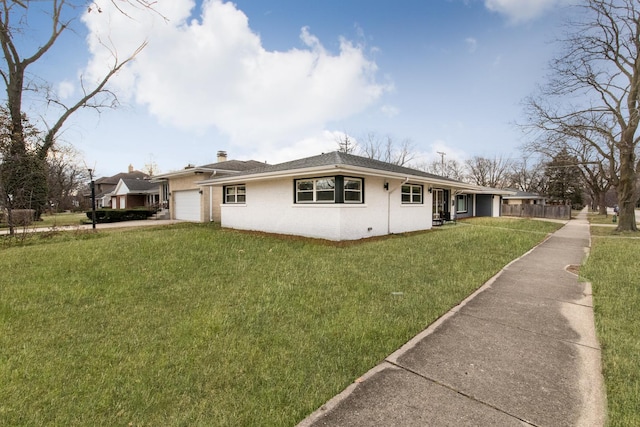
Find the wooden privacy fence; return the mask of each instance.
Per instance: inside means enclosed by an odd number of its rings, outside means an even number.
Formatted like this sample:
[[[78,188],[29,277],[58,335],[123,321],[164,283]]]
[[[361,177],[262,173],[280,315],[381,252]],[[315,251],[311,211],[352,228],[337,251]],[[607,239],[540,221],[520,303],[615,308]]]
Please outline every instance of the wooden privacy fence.
[[[502,216],[530,217],[537,218],[562,219],[570,219],[571,213],[571,205],[535,205],[531,204],[521,205],[512,205],[502,204]]]

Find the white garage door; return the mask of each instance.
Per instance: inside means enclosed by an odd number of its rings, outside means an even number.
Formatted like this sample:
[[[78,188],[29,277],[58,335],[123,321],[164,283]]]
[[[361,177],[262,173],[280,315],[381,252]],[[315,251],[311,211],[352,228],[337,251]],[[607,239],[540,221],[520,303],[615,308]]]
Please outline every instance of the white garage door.
[[[200,214],[200,195],[197,189],[192,191],[180,191],[174,192],[175,201],[174,199],[175,219],[182,220],[199,222],[201,221]]]

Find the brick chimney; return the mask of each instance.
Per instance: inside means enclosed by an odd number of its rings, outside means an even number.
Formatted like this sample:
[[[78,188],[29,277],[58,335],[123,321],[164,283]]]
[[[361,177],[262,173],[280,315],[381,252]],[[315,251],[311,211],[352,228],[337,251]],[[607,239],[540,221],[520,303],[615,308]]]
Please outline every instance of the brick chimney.
[[[217,162],[222,162],[227,161],[227,155],[226,151],[223,151],[221,150],[217,152]]]

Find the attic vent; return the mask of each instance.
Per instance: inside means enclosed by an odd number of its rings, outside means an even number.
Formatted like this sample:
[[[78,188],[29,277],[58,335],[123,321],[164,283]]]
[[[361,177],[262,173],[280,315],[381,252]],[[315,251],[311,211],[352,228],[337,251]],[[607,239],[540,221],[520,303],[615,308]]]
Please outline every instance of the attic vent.
[[[190,169],[195,167],[195,165],[190,163],[186,165],[184,169]]]

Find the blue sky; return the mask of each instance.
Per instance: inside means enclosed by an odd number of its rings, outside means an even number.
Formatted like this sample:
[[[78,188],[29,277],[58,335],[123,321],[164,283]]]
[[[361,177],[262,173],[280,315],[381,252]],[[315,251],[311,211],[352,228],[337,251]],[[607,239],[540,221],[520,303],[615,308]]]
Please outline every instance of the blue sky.
[[[98,0],[102,13],[87,13],[33,72],[52,83],[62,99],[71,100],[79,94],[79,76],[86,80],[103,73],[110,57],[97,41],[97,37],[123,57],[145,40],[149,43],[135,62],[111,82],[123,106],[98,114],[87,110],[69,120],[61,139],[80,150],[87,165],[103,176],[126,170],[129,163],[139,170],[152,161],[161,173],[179,169],[188,164],[214,163],[217,150],[226,150],[230,158],[276,163],[337,149],[336,139],[345,133],[358,140],[371,131],[399,142],[411,140],[418,164],[440,159],[437,151],[447,152],[447,159],[463,160],[474,155],[517,157],[524,138],[513,122],[522,121],[521,101],[543,83],[547,65],[558,47],[552,42],[559,36],[566,11],[566,0],[405,0],[392,2],[372,0],[238,0],[232,3],[222,1],[158,0],[158,14],[132,10],[125,17],[113,10],[109,1]],[[31,104],[30,117],[41,116],[43,104]]]

